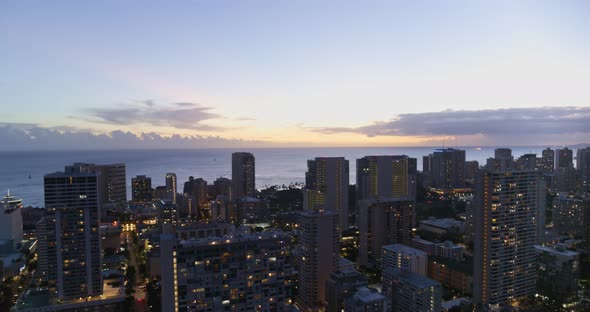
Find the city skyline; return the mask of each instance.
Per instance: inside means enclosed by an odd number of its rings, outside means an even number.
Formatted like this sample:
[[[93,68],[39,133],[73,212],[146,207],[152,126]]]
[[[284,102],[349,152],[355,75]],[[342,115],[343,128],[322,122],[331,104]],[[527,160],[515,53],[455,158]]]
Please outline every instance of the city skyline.
[[[389,2],[361,5],[349,2],[254,3],[179,3],[172,8],[149,4],[76,4],[62,1],[31,7],[15,3],[0,4],[0,34],[7,49],[0,49],[0,65],[9,75],[0,76],[0,150],[67,148],[86,145],[118,148],[132,145],[147,148],[160,144],[167,148],[232,147],[373,146],[458,146],[586,143],[590,130],[590,94],[585,85],[590,67],[588,38],[588,4],[580,0],[556,4],[548,1],[478,3],[456,2],[441,4],[432,2],[410,3]]]

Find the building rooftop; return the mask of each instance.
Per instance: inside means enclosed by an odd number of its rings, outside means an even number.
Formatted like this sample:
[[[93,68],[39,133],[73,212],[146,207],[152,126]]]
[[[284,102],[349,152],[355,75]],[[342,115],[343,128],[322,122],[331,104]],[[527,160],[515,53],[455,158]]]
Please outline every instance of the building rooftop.
[[[535,245],[534,248],[537,250],[552,253],[570,257],[575,256],[580,254],[577,252],[565,249],[566,246],[562,244],[558,244],[556,247],[544,246]]]
[[[71,309],[83,307],[96,306],[108,303],[121,302],[125,300],[124,286],[124,282],[122,278],[117,278],[115,279],[105,279],[103,283],[103,294],[99,296],[88,297],[64,301],[60,301],[52,294],[48,288],[35,288],[27,290],[11,311],[35,311],[40,308],[54,306],[56,311],[67,309]]]
[[[412,239],[412,241],[413,241],[423,245],[430,245],[434,246],[435,244],[435,243],[421,238],[420,236],[417,236]]]
[[[396,280],[409,284],[417,288],[421,289],[433,287],[442,285],[436,281],[423,276],[419,274],[404,270],[400,269],[393,269],[389,268],[384,270],[385,273],[390,276]]]
[[[276,238],[280,236],[286,235],[286,233],[280,230],[272,230],[264,232],[248,234],[243,234],[239,232],[235,232],[221,237],[217,236],[211,236],[203,238],[192,238],[188,240],[181,240],[179,244],[185,246],[214,245],[220,244],[224,244],[248,241]]]
[[[407,256],[410,255],[414,255],[425,256],[428,254],[427,253],[421,250],[408,246],[401,244],[394,244],[390,245],[386,245],[381,248],[388,251],[399,253],[402,253]]]
[[[447,230],[453,227],[458,227],[460,228],[464,226],[464,222],[462,221],[451,218],[444,218],[442,219],[431,219],[420,221],[420,224],[423,224]]]
[[[472,302],[467,298],[458,298],[456,299],[443,302],[442,302],[441,306],[445,311],[448,310],[449,310],[454,307],[458,307],[464,304],[469,304]]]
[[[360,287],[354,295],[355,300],[367,303],[378,301],[382,301],[385,300],[385,296],[376,290],[365,287]]]

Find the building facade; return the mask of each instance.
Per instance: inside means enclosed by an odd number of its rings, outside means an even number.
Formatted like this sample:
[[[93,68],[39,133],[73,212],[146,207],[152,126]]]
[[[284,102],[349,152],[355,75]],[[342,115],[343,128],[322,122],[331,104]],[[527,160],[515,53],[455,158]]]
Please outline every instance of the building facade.
[[[38,236],[39,244],[39,270],[43,280],[47,281],[49,286],[56,288],[58,298],[64,300],[82,297],[97,296],[102,295],[101,257],[101,241],[99,232],[100,216],[98,187],[99,179],[97,173],[85,172],[75,167],[66,167],[66,171],[49,174],[44,177],[45,202],[46,214],[44,218],[40,220]]]
[[[160,250],[162,270],[162,311],[178,311],[182,312],[195,311],[285,311],[294,303],[292,298],[295,279],[295,272],[291,264],[290,243],[290,236],[280,231],[271,231],[251,234],[235,234],[222,237],[212,237],[179,241],[172,235],[163,235]]]
[[[242,152],[237,152],[232,154],[232,181],[233,185],[232,189],[233,193],[232,199],[236,200],[246,196],[254,197],[256,192],[255,175],[255,159],[254,154]]]
[[[338,214],[332,211],[326,210],[312,211],[308,210],[299,212],[297,220],[299,245],[298,245],[295,256],[296,267],[299,274],[298,276],[296,304],[300,311],[315,311],[325,308],[326,288],[326,281],[330,278],[330,274],[337,269],[339,257],[339,230],[338,226],[339,222]]]
[[[534,171],[505,171],[483,170],[478,173],[475,198],[476,208],[474,221],[475,229],[474,252],[475,261],[474,268],[474,281],[479,281],[474,284],[474,303],[485,306],[497,307],[526,296],[534,294],[535,290],[536,268],[536,257],[534,247],[536,243],[539,223],[538,210],[544,211],[545,207],[540,205],[540,197],[545,198],[545,194],[540,187],[540,176]]]
[[[361,265],[375,267],[379,267],[382,253],[382,249],[383,245],[398,244],[410,245],[411,243],[414,214],[414,202],[409,200],[386,198],[381,199],[363,200],[359,201],[359,261]]]
[[[306,182],[304,194],[307,200],[304,200],[304,209],[308,210],[312,210],[316,209],[318,205],[325,209],[335,211],[339,216],[339,227],[342,231],[348,229],[349,205],[348,191],[349,183],[349,161],[341,157],[318,157],[312,160],[308,160],[308,169],[306,173]]]

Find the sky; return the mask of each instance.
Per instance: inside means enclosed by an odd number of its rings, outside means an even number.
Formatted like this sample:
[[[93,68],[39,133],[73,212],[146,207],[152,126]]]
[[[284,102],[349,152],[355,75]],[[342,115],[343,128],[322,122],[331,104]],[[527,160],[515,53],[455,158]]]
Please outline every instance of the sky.
[[[1,1],[0,6],[0,149],[153,146],[171,147],[294,146],[392,146],[577,144],[590,141],[590,1],[176,1],[167,5],[160,1]]]

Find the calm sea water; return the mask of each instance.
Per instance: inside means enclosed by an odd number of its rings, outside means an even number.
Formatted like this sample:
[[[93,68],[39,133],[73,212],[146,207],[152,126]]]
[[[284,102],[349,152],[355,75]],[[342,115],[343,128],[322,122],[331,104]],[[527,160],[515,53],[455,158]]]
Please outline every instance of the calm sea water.
[[[142,174],[152,177],[152,186],[164,185],[165,173],[176,172],[180,186],[190,176],[201,177],[211,183],[218,177],[231,177],[231,153],[237,151],[232,149],[201,149],[197,150],[145,150],[87,151],[0,152],[0,194],[10,189],[11,194],[24,200],[25,206],[43,207],[43,176],[48,173],[62,171],[66,165],[76,162],[84,162],[100,164],[126,163],[128,189],[131,177]],[[350,178],[351,184],[355,182],[356,159],[368,155],[397,155],[402,154],[418,158],[418,170],[422,165],[422,156],[432,153],[433,147],[397,147],[393,148],[277,148],[241,150],[253,153],[256,160],[256,188],[262,188],[266,185],[287,185],[293,182],[303,182],[307,164],[305,160],[320,156],[343,156],[350,161]],[[479,149],[465,147],[467,160],[476,160],[483,164],[488,157],[493,157],[494,147],[486,147]],[[526,153],[541,153],[542,147],[513,147],[513,155],[517,157]]]

